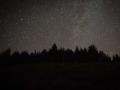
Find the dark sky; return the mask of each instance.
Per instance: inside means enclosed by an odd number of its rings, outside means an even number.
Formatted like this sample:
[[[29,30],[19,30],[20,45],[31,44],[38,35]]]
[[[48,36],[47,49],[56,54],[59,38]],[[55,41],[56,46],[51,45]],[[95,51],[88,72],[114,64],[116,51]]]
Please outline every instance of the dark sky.
[[[73,49],[77,46],[82,47],[87,47],[92,44],[96,45],[98,49],[102,50],[107,53],[109,54],[120,53],[120,5],[120,0],[0,0],[0,52],[8,48],[9,47],[14,51],[18,50],[19,51],[25,50],[29,52],[31,52],[35,50],[41,50],[45,48],[46,49],[50,48],[53,43],[55,43],[60,47],[70,48]]]

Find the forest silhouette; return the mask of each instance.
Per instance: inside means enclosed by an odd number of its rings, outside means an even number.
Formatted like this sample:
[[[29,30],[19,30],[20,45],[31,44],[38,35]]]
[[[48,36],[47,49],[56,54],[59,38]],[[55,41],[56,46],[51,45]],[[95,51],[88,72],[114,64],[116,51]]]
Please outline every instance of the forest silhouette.
[[[81,49],[83,48],[78,49],[80,48],[76,47],[75,51],[73,51],[70,49],[60,48],[59,50],[56,44],[53,44],[51,48],[48,50],[44,49],[44,50],[40,52],[36,52],[36,51],[29,54],[28,53],[27,51],[24,51],[20,53],[17,51],[12,54],[11,53],[11,49],[8,49],[1,53],[0,56],[1,60],[5,59],[4,60],[3,62],[7,60],[10,61],[14,61],[18,62],[20,61],[27,62],[25,61],[30,62],[30,61],[34,62],[38,61],[41,62],[74,62],[78,63],[83,62],[100,62],[111,63],[118,62],[116,63],[120,62],[120,56],[117,54],[111,57],[103,52],[104,51],[98,51],[98,49],[94,46],[96,45],[90,45],[87,49],[85,48]]]
[[[15,90],[120,90],[119,83],[116,83],[120,81],[120,56],[116,54],[112,57],[110,57],[102,51],[98,51],[98,49],[93,45],[90,46],[86,49],[85,47],[84,49],[76,47],[75,52],[70,49],[60,48],[59,50],[56,44],[53,44],[51,48],[48,50],[44,49],[43,51],[39,52],[34,52],[29,54],[29,53],[25,51],[21,52],[21,53],[17,51],[13,53],[11,53],[11,49],[6,50],[0,54],[0,64],[1,68],[0,69],[1,75],[0,79],[1,85],[0,89],[3,90],[3,89],[10,90],[8,89]]]

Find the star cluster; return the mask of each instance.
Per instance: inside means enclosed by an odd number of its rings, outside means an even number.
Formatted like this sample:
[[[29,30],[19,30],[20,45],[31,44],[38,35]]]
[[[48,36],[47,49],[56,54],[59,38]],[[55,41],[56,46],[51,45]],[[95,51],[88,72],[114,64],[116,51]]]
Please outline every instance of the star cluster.
[[[58,47],[62,47],[74,49],[76,46],[83,47],[87,47],[92,44],[94,44],[100,49],[104,51],[109,54],[118,53],[120,52],[120,40],[119,42],[120,34],[120,12],[119,1],[117,0],[64,0],[10,0],[5,0],[7,1],[1,0],[0,2],[1,7],[0,10],[0,40],[1,44],[0,47],[0,51],[2,51],[9,47],[14,51],[16,50],[20,51],[25,50],[31,52],[35,50],[39,50],[46,49],[50,48],[53,43],[57,43]]]

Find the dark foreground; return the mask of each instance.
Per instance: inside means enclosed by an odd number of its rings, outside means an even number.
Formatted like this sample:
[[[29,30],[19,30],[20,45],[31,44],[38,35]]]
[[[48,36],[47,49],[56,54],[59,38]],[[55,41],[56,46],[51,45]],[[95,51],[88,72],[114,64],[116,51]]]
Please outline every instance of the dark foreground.
[[[0,86],[1,90],[5,89],[8,90],[120,90],[120,85],[119,87],[120,79],[120,65],[118,64],[114,64],[96,63],[82,63],[78,64],[74,63],[36,63],[32,64],[24,63],[19,64],[13,64],[1,65],[0,71],[1,73],[1,77],[0,75],[1,80],[1,84]]]

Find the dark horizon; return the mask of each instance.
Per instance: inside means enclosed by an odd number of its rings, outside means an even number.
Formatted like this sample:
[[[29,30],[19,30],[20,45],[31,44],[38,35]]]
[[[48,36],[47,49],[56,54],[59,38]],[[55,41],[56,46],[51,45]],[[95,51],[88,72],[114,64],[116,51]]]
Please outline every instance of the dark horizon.
[[[67,50],[71,50],[74,54],[76,51],[76,49],[80,50],[84,50],[84,49],[88,51],[89,49],[89,47],[93,46],[95,49],[96,47],[96,49],[98,53],[101,52],[102,52],[106,55],[112,59],[113,57],[117,55],[120,56],[120,54],[119,53],[109,54],[103,51],[98,49],[94,44],[91,44],[90,46],[82,48],[78,46],[77,45],[74,49],[62,47],[58,47],[56,43],[53,43],[50,48],[46,49],[44,49],[40,50],[40,49],[29,52],[25,50],[21,51],[16,51],[18,50],[14,51],[11,51],[13,50],[9,47],[0,53],[1,54],[7,51],[10,51],[10,55],[12,55],[17,52],[17,53],[21,54],[23,52],[29,53],[27,54],[29,55],[33,53],[42,53],[44,51],[49,52],[55,44],[56,48],[57,46],[57,50],[61,50],[62,49],[66,51]]]
[[[1,80],[0,80],[2,84],[0,88],[1,89],[28,90],[39,90],[37,89],[44,90],[58,90],[58,89],[62,90],[66,90],[66,89],[70,90],[74,90],[78,89],[85,90],[112,90],[116,89],[118,90],[120,89],[119,85],[120,75],[120,56],[116,55],[111,58],[103,52],[102,51],[98,51],[96,47],[93,45],[89,46],[89,48],[79,49],[80,48],[76,48],[75,52],[70,49],[63,49],[65,48],[58,49],[58,47],[54,43],[53,46],[47,51],[46,49],[41,52],[36,52],[29,54],[27,53],[29,52],[24,51],[20,54],[18,51],[11,54],[11,50],[9,49],[4,52],[0,55],[0,63],[1,69],[0,67],[1,76]]]
[[[22,62],[31,62],[32,59],[32,63],[36,62],[36,59],[38,63],[41,62],[47,62],[45,63],[54,62],[74,62],[78,63],[85,62],[85,63],[90,62],[96,62],[100,63],[98,62],[107,63],[113,63],[115,62],[120,63],[120,56],[117,54],[116,54],[112,56],[110,56],[106,54],[102,51],[100,51],[93,45],[92,45],[87,48],[82,48],[76,47],[76,49],[74,51],[70,49],[65,49],[64,47],[60,48],[58,48],[56,44],[52,44],[54,45],[48,50],[44,49],[43,51],[35,51],[30,53],[26,51],[21,51],[23,52],[16,51],[12,53],[11,54],[11,49],[8,49],[4,51],[4,52],[0,54],[1,62],[6,62],[6,60],[8,60],[7,62],[12,63],[21,61],[20,62],[24,61]]]

